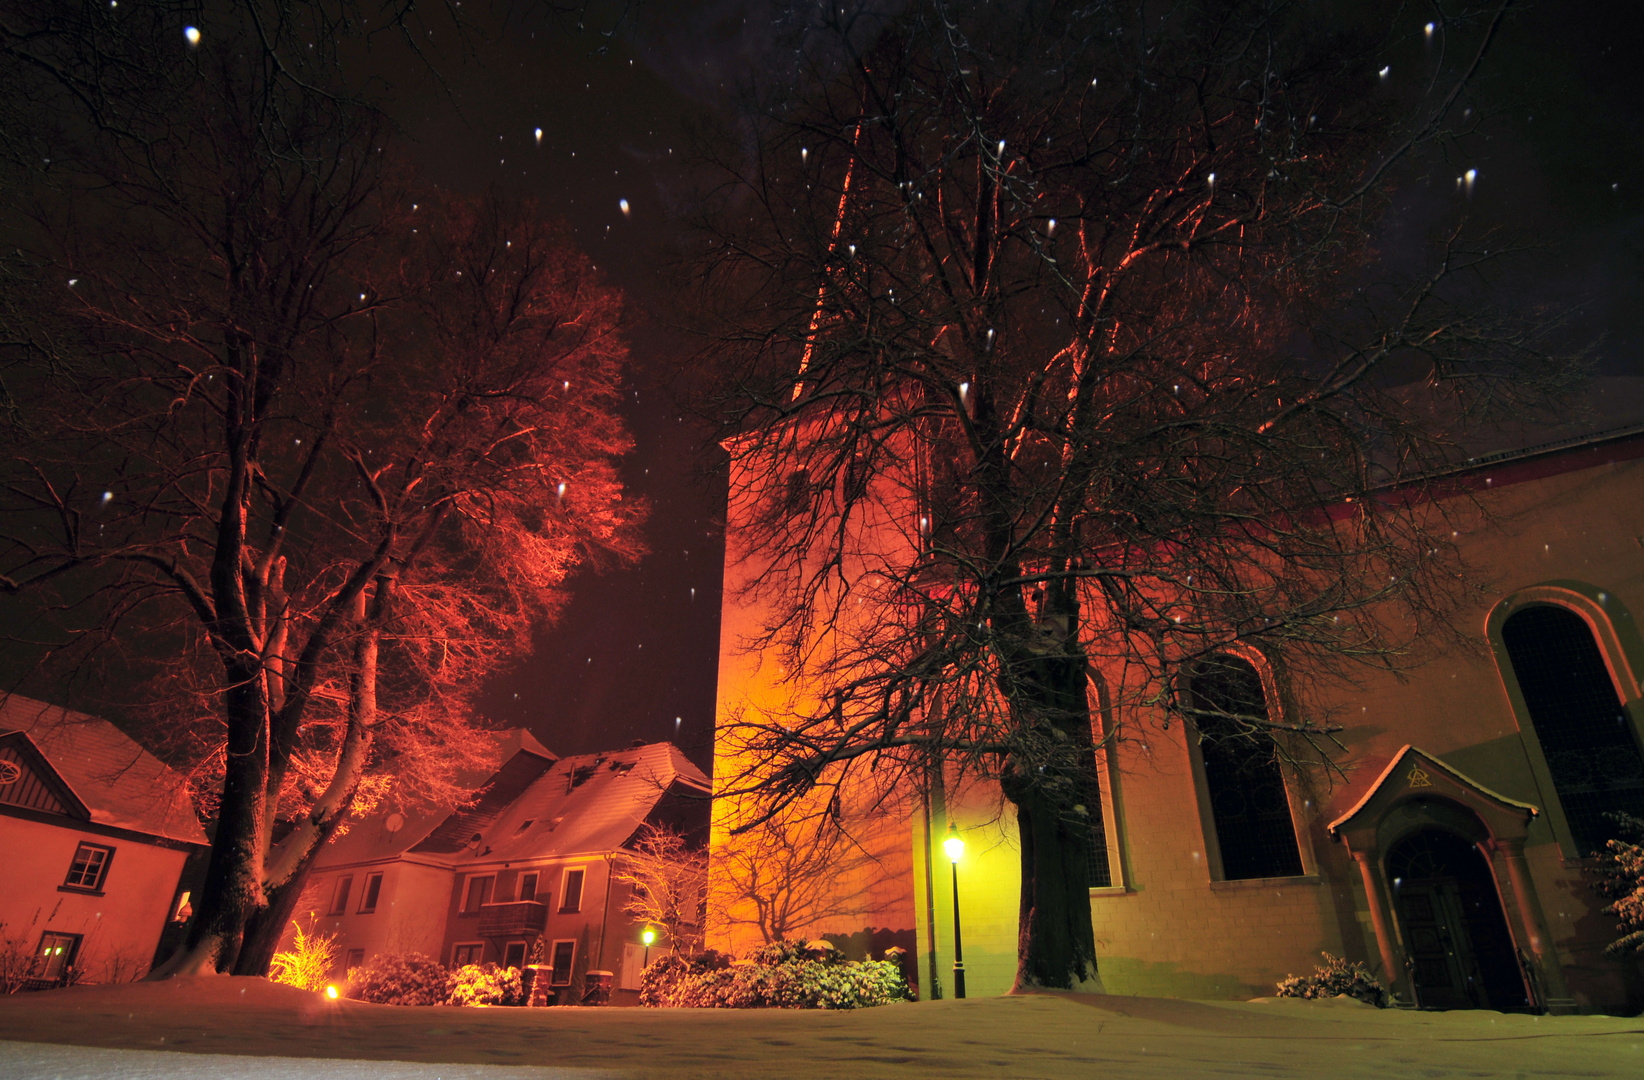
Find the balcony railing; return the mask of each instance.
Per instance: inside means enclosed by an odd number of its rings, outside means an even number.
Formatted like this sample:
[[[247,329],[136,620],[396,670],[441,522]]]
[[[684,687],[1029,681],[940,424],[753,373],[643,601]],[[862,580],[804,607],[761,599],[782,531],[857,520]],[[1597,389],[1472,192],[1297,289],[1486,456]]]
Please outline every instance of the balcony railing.
[[[515,901],[484,904],[480,907],[478,933],[482,936],[516,936],[540,934],[546,927],[547,907],[538,901]]]

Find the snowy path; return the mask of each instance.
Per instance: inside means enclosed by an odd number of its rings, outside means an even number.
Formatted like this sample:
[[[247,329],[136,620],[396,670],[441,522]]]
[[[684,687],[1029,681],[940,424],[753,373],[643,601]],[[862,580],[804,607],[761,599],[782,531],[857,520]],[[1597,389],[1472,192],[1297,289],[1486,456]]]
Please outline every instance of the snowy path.
[[[1337,1080],[1466,1077],[1644,1077],[1644,1020],[1606,1017],[1531,1017],[1482,1012],[1436,1014],[1380,1011],[1351,1002],[1217,1002],[1053,995],[898,1005],[849,1013],[721,1010],[404,1008],[337,1002],[252,979],[218,977],[116,987],[88,987],[0,998],[0,1076],[8,1080],[223,1077],[418,1080],[580,1080],[597,1076],[669,1080],[781,1078],[861,1080],[939,1077],[1026,1080],[1179,1080],[1196,1077]]]
[[[254,1057],[208,1054],[182,1054],[162,1051],[105,1049],[22,1042],[0,1042],[0,1076],[8,1080],[243,1080],[295,1080],[321,1076],[327,1080],[592,1080],[620,1075],[603,1070],[286,1057]]]

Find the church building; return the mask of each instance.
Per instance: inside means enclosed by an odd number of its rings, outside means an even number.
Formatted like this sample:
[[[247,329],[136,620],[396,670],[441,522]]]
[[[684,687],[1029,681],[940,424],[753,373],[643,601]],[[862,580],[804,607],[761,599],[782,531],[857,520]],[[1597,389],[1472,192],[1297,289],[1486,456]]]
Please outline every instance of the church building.
[[[1617,926],[1596,886],[1594,851],[1618,832],[1612,813],[1644,814],[1644,531],[1644,425],[1477,458],[1446,480],[1459,552],[1481,585],[1456,612],[1455,638],[1401,671],[1364,669],[1352,685],[1313,684],[1253,646],[1223,655],[1214,675],[1186,679],[1183,691],[1282,723],[1300,705],[1340,726],[1335,768],[1296,769],[1257,738],[1222,744],[1162,715],[1115,715],[1095,681],[1090,695],[1101,799],[1087,871],[1100,980],[1107,994],[1236,999],[1272,995],[1281,978],[1314,971],[1325,952],[1365,963],[1404,1007],[1632,1013],[1644,1007],[1644,978],[1638,958],[1606,955]],[[922,997],[952,996],[957,922],[969,997],[1006,993],[1015,977],[1020,857],[1012,806],[986,785],[957,785],[935,776],[923,791],[853,809],[846,791],[829,807],[856,856],[778,927],[784,936],[912,942]],[[722,728],[786,691],[773,660],[747,648],[761,615],[756,595],[736,588],[747,567],[734,514],[728,525],[718,716]],[[731,833],[722,814],[712,842],[718,913],[710,915],[710,944],[740,952],[772,932],[759,913],[778,889],[746,871],[759,844]],[[724,743],[713,774],[722,789],[743,765]],[[962,858],[950,864],[942,843],[952,833],[964,840]]]

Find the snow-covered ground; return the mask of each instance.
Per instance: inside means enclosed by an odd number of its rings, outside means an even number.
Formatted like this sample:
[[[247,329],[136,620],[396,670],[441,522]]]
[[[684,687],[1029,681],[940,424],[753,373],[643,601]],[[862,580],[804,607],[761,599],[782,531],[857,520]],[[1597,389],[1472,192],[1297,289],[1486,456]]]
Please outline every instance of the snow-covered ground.
[[[1483,1012],[1422,1014],[1375,1010],[1354,1002],[1215,1002],[1052,995],[921,1003],[844,1013],[778,1011],[402,1008],[333,1001],[255,980],[223,977],[117,987],[83,987],[0,999],[0,1078],[56,1078],[323,1077],[327,1080],[581,1080],[594,1077],[729,1078],[1009,1077],[1144,1080],[1208,1076],[1327,1078],[1644,1076],[1644,1020],[1601,1017],[1528,1017]]]

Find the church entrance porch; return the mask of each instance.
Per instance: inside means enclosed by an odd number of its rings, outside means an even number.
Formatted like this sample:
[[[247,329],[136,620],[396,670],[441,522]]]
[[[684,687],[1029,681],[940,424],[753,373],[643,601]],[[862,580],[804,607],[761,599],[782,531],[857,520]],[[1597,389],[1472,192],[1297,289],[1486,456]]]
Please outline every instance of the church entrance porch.
[[[1359,868],[1375,940],[1372,967],[1403,1007],[1518,1009],[1564,1012],[1575,1010],[1524,855],[1528,825],[1541,811],[1493,791],[1417,747],[1405,745],[1353,807],[1329,826],[1330,834],[1345,845]]]
[[[1444,1009],[1487,1008],[1501,1010],[1525,1008],[1530,1003],[1490,866],[1476,844],[1443,829],[1424,829],[1401,839],[1387,855],[1386,873],[1392,892],[1417,1006]]]

